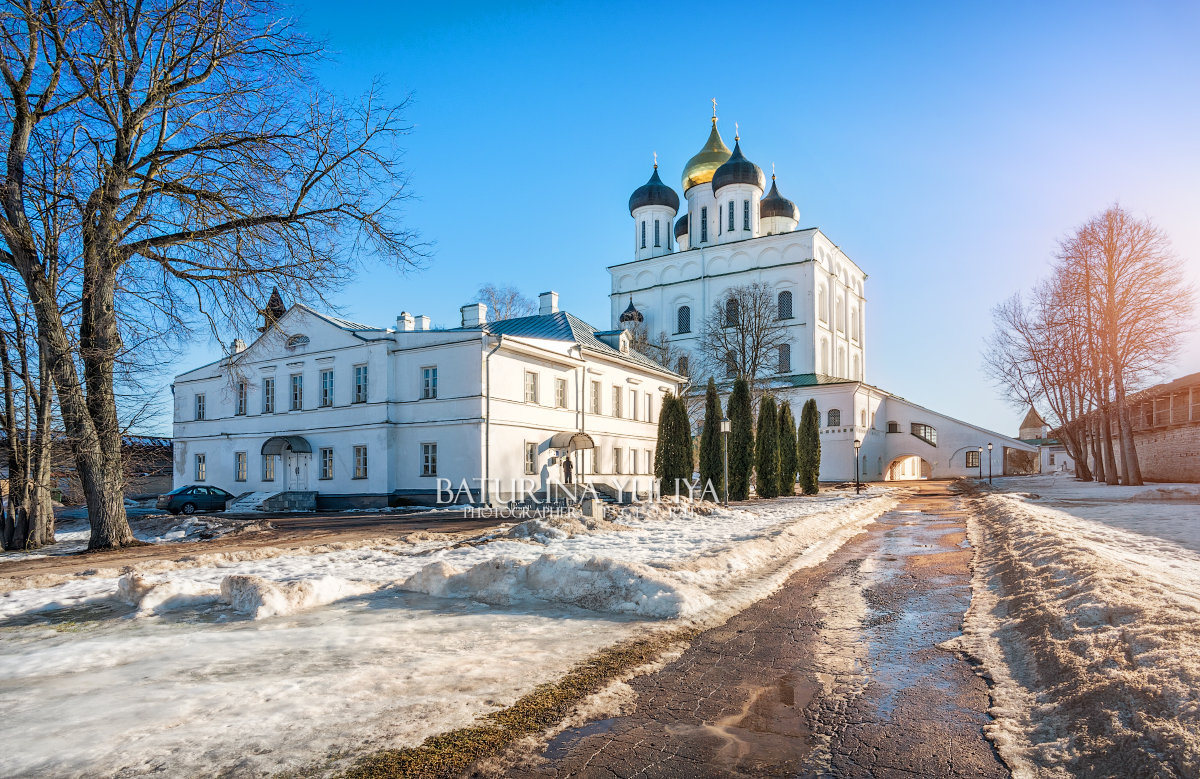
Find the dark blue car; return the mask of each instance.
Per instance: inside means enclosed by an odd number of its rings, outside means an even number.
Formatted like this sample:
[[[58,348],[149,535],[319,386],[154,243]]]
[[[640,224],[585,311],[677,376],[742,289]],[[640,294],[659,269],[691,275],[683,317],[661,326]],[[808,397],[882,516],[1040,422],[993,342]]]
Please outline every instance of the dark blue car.
[[[199,511],[224,511],[227,502],[236,496],[220,488],[203,485],[187,485],[175,489],[158,497],[156,505],[158,509],[167,511],[172,514],[192,514]]]

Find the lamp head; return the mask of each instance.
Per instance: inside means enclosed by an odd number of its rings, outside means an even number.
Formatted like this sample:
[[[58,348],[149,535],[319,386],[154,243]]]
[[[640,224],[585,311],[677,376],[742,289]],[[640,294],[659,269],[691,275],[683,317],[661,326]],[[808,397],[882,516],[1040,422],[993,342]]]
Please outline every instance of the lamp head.
[[[719,422],[720,427],[719,429],[721,433],[727,433],[731,432],[731,423],[730,418],[724,417]]]
[[[857,439],[855,439],[853,443],[853,445],[856,450],[860,448],[861,444],[861,440]]]
[[[993,449],[993,445],[990,441],[987,445],[987,448],[990,453]]]

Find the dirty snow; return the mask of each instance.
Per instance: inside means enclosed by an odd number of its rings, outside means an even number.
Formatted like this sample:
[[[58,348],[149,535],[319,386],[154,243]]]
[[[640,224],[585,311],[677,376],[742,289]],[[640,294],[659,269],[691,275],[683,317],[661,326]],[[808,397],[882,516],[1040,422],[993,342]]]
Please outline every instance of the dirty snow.
[[[206,540],[237,531],[246,526],[247,522],[227,519],[217,516],[175,516],[160,512],[139,514],[131,511],[129,515],[130,526],[136,539],[150,543],[162,543]],[[81,517],[78,511],[59,512],[55,529],[55,543],[35,550],[26,551],[20,550],[0,552],[0,561],[19,558],[25,560],[57,555],[73,554],[86,549],[90,536],[90,530],[85,511]]]
[[[0,705],[8,715],[7,736],[22,749],[0,752],[0,775],[134,775],[163,770],[182,776],[223,771],[254,777],[320,762],[329,753],[416,744],[431,734],[468,724],[477,716],[505,705],[602,647],[683,618],[702,625],[769,593],[795,568],[818,563],[896,502],[889,492],[877,489],[860,496],[844,493],[774,501],[736,510],[702,503],[694,511],[658,506],[627,510],[605,524],[572,518],[540,519],[490,532],[463,543],[443,537],[414,542],[384,542],[314,553],[172,565],[161,561],[122,573],[77,577],[57,586],[13,589],[0,598]]]
[[[972,603],[965,620],[963,637],[952,644],[977,658],[993,681],[993,717],[988,734],[1017,776],[1070,776],[1089,771],[1106,776],[1200,776],[1200,488],[1196,485],[1149,485],[1145,487],[1108,487],[1057,476],[1002,480],[997,485],[1010,493],[984,495],[972,501],[977,510],[968,527],[976,555]]]

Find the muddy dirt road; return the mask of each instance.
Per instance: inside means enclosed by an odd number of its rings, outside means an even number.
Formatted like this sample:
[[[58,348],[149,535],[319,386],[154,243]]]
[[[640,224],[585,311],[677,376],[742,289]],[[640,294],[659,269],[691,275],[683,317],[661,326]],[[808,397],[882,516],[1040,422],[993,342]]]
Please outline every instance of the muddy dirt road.
[[[752,777],[777,776],[892,777],[1004,777],[1010,775],[982,734],[988,700],[986,685],[963,659],[937,646],[957,634],[970,597],[970,556],[961,501],[946,491],[946,483],[922,483],[898,506],[820,566],[796,573],[780,591],[697,638],[682,656],[659,671],[629,682],[637,694],[636,709],[627,715],[599,721],[560,734],[534,762],[512,769],[511,776],[582,777]]]

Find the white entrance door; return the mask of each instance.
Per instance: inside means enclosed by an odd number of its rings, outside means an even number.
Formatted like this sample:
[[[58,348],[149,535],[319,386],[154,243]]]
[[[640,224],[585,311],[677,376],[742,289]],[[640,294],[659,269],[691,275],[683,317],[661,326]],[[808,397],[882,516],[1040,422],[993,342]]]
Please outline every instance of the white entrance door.
[[[308,491],[308,472],[311,455],[306,453],[297,453],[289,451],[286,456],[287,482],[287,490],[292,491]]]

